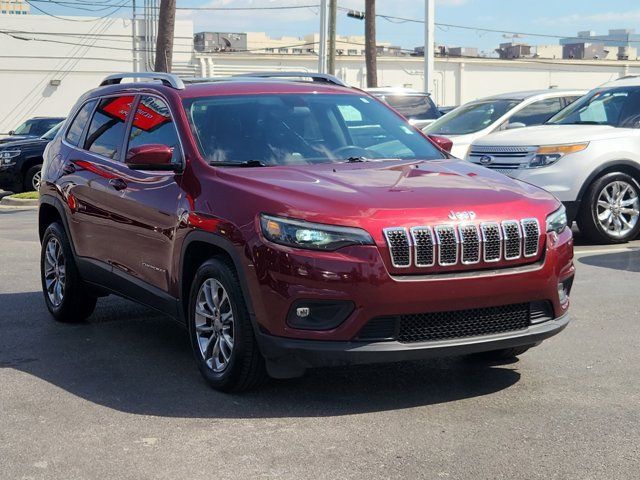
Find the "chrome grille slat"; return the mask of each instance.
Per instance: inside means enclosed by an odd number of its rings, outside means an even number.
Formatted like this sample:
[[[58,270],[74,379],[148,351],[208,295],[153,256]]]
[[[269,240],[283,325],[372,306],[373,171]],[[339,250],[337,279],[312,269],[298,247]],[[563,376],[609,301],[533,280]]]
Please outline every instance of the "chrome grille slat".
[[[407,268],[411,266],[411,249],[407,228],[395,227],[385,229],[384,232],[390,252],[392,264],[395,268]]]
[[[540,250],[540,240],[543,235],[537,218],[526,218],[519,220],[507,220],[500,222],[482,222],[464,221],[460,223],[442,224],[433,226],[395,227],[383,229],[390,255],[392,266],[396,268],[406,268],[413,267],[422,268],[438,266],[447,267],[461,265],[487,264],[536,257]]]
[[[486,222],[481,224],[482,237],[484,248],[483,260],[487,263],[500,262],[502,249],[502,232],[498,223],[492,222]]]
[[[481,244],[480,234],[477,225],[473,224],[463,224],[458,227],[461,246],[461,263],[467,265],[479,263],[480,260]]]
[[[504,252],[504,256],[505,260],[514,260],[521,257],[521,249],[522,237],[518,221],[512,220],[502,222]]]
[[[435,265],[435,239],[432,228],[428,226],[421,227],[411,227],[411,236],[413,241],[415,261],[415,265],[418,267],[429,267]]]
[[[523,253],[524,257],[529,258],[537,255],[539,246],[540,229],[538,219],[533,218],[522,219],[521,224],[523,236]]]
[[[436,237],[438,254],[438,264],[442,266],[447,266],[456,265],[458,261],[459,240],[456,227],[452,225],[439,225],[434,228]]]

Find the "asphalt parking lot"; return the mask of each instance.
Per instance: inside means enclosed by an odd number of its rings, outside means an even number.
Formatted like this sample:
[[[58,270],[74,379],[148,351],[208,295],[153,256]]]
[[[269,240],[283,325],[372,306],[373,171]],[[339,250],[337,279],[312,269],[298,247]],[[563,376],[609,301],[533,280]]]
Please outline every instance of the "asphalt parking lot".
[[[186,334],[178,325],[147,309],[116,298],[101,299],[92,320],[82,325],[57,325],[49,317],[41,297],[38,270],[39,255],[34,210],[0,209],[0,479],[94,479],[289,478],[612,479],[638,479],[640,468],[640,241],[615,247],[577,245],[577,275],[572,298],[572,322],[563,333],[524,355],[519,362],[499,365],[478,364],[462,358],[401,364],[311,371],[302,379],[272,382],[263,390],[238,396],[217,393],[205,385],[191,359]]]

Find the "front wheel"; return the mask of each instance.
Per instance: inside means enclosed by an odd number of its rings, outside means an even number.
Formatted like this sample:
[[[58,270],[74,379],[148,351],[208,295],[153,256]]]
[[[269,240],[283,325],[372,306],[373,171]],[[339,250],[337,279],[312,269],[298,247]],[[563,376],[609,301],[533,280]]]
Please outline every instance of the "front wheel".
[[[204,263],[197,271],[192,285],[189,302],[189,329],[193,353],[200,372],[214,389],[222,391],[240,391],[254,388],[262,384],[267,378],[264,359],[259,351],[241,289],[234,269],[223,259],[213,258]]]
[[[634,178],[624,173],[610,173],[596,180],[590,187],[583,201],[578,216],[578,224],[582,233],[593,242],[608,244],[623,243],[634,239],[640,231],[640,201],[639,197],[640,187]]]

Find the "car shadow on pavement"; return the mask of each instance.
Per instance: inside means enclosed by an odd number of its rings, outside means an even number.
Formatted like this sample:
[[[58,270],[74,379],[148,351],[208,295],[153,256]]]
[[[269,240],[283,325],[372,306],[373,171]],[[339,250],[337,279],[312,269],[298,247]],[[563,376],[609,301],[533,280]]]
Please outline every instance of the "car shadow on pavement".
[[[633,272],[640,272],[640,250],[629,250],[629,251],[591,255],[578,258],[579,262],[586,265],[612,269]]]
[[[101,299],[89,323],[74,325],[58,324],[49,317],[40,292],[0,294],[0,369],[15,369],[36,377],[94,403],[128,413],[172,417],[207,418],[260,418],[333,416],[401,409],[447,402],[490,394],[509,387],[519,380],[520,374],[510,366],[493,366],[460,358],[441,359],[418,362],[311,370],[303,378],[270,382],[260,390],[236,395],[223,394],[210,389],[201,378],[192,359],[186,332],[182,327],[150,310],[116,298]]]

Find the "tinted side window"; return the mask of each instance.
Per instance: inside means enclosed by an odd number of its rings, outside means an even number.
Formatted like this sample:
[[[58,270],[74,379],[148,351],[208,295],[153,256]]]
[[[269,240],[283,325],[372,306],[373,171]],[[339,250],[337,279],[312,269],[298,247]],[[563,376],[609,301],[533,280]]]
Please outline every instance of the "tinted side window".
[[[545,122],[553,116],[563,108],[563,105],[560,98],[555,98],[551,99],[541,100],[525,107],[510,118],[509,123],[514,123],[519,122],[528,126],[541,124]]]
[[[134,117],[129,139],[129,143],[128,147],[129,151],[133,148],[143,145],[152,144],[161,144],[169,146],[173,151],[172,162],[178,164],[182,163],[182,155],[178,135],[167,104],[160,98],[152,96],[142,96],[138,105],[136,113]]]
[[[104,99],[100,101],[92,119],[84,146],[85,149],[90,151],[115,160],[121,160],[121,148],[124,140],[124,136],[127,117],[130,111],[134,98],[133,96],[122,96],[120,97],[113,97]]]
[[[95,100],[88,102],[81,108],[72,122],[66,134],[66,141],[77,147],[85,127],[89,120],[89,118],[96,102]]]

